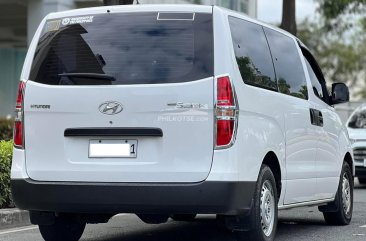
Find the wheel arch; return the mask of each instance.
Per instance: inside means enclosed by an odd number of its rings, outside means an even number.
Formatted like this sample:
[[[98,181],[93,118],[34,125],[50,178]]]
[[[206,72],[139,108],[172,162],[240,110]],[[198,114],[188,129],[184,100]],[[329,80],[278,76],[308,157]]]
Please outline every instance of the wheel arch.
[[[344,157],[344,162],[348,163],[351,168],[352,172],[352,175],[355,176],[355,167],[354,167],[352,155],[348,152],[347,152]]]
[[[282,175],[281,168],[279,160],[276,155],[273,151],[269,151],[265,156],[262,163],[263,164],[267,165],[270,168],[274,175],[276,183],[276,187],[278,192],[278,198],[280,198],[282,188],[282,184],[281,179],[282,181]]]

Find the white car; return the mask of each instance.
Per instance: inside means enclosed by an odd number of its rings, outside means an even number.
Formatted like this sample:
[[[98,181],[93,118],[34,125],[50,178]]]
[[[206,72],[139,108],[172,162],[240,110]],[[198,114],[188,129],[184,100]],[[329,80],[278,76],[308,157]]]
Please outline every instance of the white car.
[[[355,175],[358,179],[360,184],[366,184],[366,104],[363,104],[357,108],[350,116],[346,123],[348,130],[350,140],[351,138],[353,149],[354,159],[355,171]]]
[[[196,214],[216,214],[229,229],[237,232],[238,239],[275,240],[278,210],[303,206],[319,206],[329,224],[345,225],[351,221],[353,205],[353,182],[354,170],[351,144],[346,130],[332,106],[349,100],[348,88],[342,83],[334,84],[330,96],[321,71],[308,49],[297,39],[286,32],[238,13],[214,6],[184,5],[137,5],[89,8],[49,14],[41,23],[28,50],[22,73],[17,103],[11,183],[14,201],[19,208],[30,210],[31,223],[38,224],[45,241],[75,241],[80,238],[87,223],[107,222],[113,215],[120,213],[135,213],[146,223],[164,223],[170,217],[176,220],[193,220]]]

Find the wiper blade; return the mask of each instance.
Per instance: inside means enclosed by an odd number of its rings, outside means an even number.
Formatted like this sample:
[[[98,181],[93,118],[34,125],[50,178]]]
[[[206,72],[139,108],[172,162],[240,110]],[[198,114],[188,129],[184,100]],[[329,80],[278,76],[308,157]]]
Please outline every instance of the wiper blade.
[[[85,78],[96,79],[101,80],[114,81],[116,80],[114,76],[109,75],[105,74],[89,73],[61,73],[63,74],[58,74],[58,76],[74,77]]]

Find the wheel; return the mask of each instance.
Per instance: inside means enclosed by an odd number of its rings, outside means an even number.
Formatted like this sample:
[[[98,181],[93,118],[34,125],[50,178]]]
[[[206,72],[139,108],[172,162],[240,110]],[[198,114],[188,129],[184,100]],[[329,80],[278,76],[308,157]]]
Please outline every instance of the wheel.
[[[175,214],[170,216],[173,220],[178,221],[193,221],[195,219],[196,215],[197,214]]]
[[[276,184],[274,176],[270,168],[266,165],[262,165],[256,187],[254,195],[254,203],[252,211],[250,218],[250,227],[252,227],[250,231],[237,231],[236,234],[237,240],[264,241],[273,241],[274,239],[277,227],[278,208],[277,191]]]
[[[366,184],[366,178],[359,178],[358,176],[358,180],[360,184]]]
[[[85,222],[78,222],[74,220],[70,220],[65,218],[58,217],[53,225],[39,225],[39,229],[42,236],[45,241],[78,241],[82,235],[84,231],[86,224]]]
[[[353,178],[350,166],[346,163],[344,163],[342,169],[339,185],[334,202],[327,205],[334,207],[334,212],[333,210],[328,212],[324,211],[323,213],[325,221],[329,224],[336,225],[348,225],[352,219],[353,205]]]

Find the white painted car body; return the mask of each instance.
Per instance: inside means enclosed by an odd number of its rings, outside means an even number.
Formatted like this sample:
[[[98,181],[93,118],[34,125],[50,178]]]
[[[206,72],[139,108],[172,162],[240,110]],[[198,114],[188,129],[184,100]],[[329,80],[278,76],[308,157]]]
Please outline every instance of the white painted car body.
[[[223,182],[256,182],[260,168],[266,156],[270,154],[275,156],[280,167],[281,190],[278,208],[286,208],[303,205],[328,203],[334,200],[338,186],[342,165],[347,154],[352,155],[352,150],[346,129],[332,107],[323,102],[314,94],[303,55],[295,37],[283,31],[238,13],[218,7],[186,5],[140,5],[125,7],[102,7],[69,11],[49,14],[40,25],[29,48],[20,79],[26,83],[24,103],[25,149],[14,148],[11,179],[29,179],[42,182],[120,183],[195,183],[204,181]],[[108,8],[115,12],[181,12],[212,13],[214,30],[214,76],[190,82],[149,85],[91,86],[52,86],[36,83],[28,79],[38,41],[47,20],[73,16],[94,15],[105,13]],[[240,74],[235,56],[228,18],[230,16],[251,22],[278,32],[291,38],[297,48],[307,83],[308,100],[299,98],[245,84]],[[138,138],[138,153],[136,159],[91,159],[87,156],[89,139],[64,137],[65,129],[75,127],[110,127],[111,125],[127,127],[157,127],[162,129],[164,134],[163,138],[144,137]],[[223,149],[215,149],[214,111],[215,105],[215,81],[217,76],[229,76],[235,89],[239,110],[239,114],[235,139],[231,147]],[[168,113],[178,116],[183,111],[167,109],[167,104],[181,102],[198,103],[208,106],[197,114],[205,117],[205,122],[171,121],[163,117]],[[124,108],[120,115],[108,116],[99,113],[98,107],[101,103],[112,100],[123,104]],[[324,124],[322,128],[311,124],[309,111],[311,107],[322,111]],[[30,109],[32,104],[46,104],[51,106],[51,110]]]

